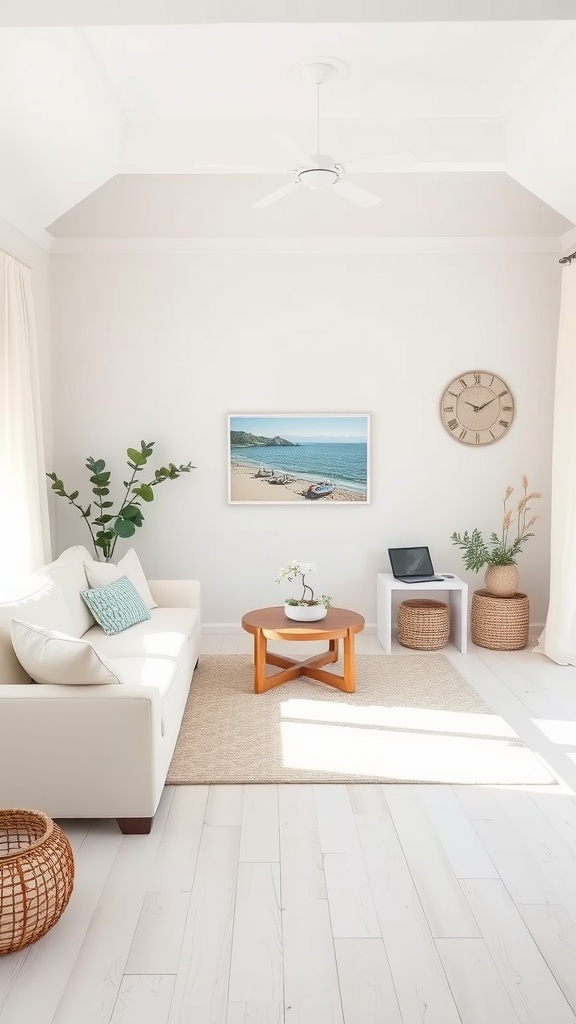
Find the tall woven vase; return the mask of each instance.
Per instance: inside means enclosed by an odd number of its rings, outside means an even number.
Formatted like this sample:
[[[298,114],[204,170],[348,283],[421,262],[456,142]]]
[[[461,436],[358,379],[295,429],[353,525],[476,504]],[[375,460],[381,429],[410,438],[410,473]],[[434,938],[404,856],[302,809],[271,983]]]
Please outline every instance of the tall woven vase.
[[[487,568],[485,575],[485,588],[493,595],[499,597],[511,597],[517,592],[519,579],[519,573],[516,565],[492,565]]]

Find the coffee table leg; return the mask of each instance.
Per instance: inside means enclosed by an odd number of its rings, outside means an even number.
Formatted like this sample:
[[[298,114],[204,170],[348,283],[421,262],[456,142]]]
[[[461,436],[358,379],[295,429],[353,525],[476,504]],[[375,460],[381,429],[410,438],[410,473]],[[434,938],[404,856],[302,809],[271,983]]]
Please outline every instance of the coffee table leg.
[[[337,638],[329,641],[329,650],[333,655],[332,661],[336,662],[338,660],[339,646],[339,641]]]
[[[261,693],[265,691],[266,667],[266,661],[267,641],[262,629],[258,629],[254,635],[254,693]]]
[[[343,649],[344,647],[343,670],[343,676],[344,682],[343,691],[351,693],[355,692],[356,671],[355,660],[355,654],[354,635],[349,629],[344,638]]]

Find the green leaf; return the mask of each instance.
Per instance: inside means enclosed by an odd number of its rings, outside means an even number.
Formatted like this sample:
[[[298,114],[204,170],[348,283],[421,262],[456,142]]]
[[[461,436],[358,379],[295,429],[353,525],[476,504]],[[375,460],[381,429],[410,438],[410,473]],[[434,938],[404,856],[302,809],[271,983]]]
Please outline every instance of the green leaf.
[[[120,517],[115,522],[113,526],[114,533],[121,537],[126,538],[132,536],[135,532],[135,527],[132,521],[126,520]]]
[[[139,509],[136,505],[129,504],[122,509],[119,513],[120,516],[126,519],[133,519],[137,518],[140,513]]]
[[[105,525],[109,522],[113,520],[114,516],[106,514],[108,515],[98,516],[100,517],[95,518],[94,523],[98,525]]]
[[[150,502],[154,500],[154,493],[152,487],[148,484],[143,484],[138,487],[133,489],[133,493],[135,493],[145,501]]]
[[[145,460],[144,454],[140,452],[133,448],[127,448],[127,455],[131,462],[137,466],[139,466],[143,464]]]
[[[106,461],[102,460],[92,461],[92,465],[91,467],[94,473],[101,473],[105,468],[105,462]]]
[[[113,502],[111,501],[105,501],[103,502],[102,503],[102,508],[110,508],[113,506]]]
[[[109,488],[105,487],[94,487],[92,490],[95,495],[99,497],[107,495],[110,493]]]
[[[79,494],[78,490],[72,492],[69,496],[69,498],[71,502],[75,501]]]

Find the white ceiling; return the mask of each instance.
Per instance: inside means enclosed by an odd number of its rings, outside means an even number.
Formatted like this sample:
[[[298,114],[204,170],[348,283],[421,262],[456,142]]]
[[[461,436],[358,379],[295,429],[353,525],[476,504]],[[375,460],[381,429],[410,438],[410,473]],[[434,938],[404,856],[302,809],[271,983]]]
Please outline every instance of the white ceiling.
[[[54,224],[50,230],[59,238],[246,238],[351,237],[355,238],[492,237],[557,238],[572,226],[567,220],[505,174],[393,174],[353,175],[354,182],[383,196],[383,201],[369,210],[356,207],[328,191],[312,192],[303,186],[280,202],[264,209],[254,209],[251,204],[284,183],[288,178],[264,175],[117,175]]]
[[[407,235],[559,236],[576,221],[576,86],[573,75],[576,47],[576,0],[481,0],[310,0],[306,5],[275,0],[210,0],[114,0],[52,0],[49,15],[40,0],[0,0],[0,93],[10,100],[0,105],[0,214],[48,247],[59,237],[159,237]],[[321,89],[321,149],[341,161],[410,148],[416,156],[415,165],[389,169],[379,158],[350,170],[350,179],[382,196],[384,202],[370,210],[358,210],[330,195],[296,193],[279,205],[255,212],[250,203],[289,179],[294,166],[277,139],[279,132],[292,137],[305,152],[315,151],[315,89],[301,77],[297,66],[312,56],[330,56],[346,64],[347,71]]]
[[[569,29],[555,23],[497,23],[305,25],[301,24],[267,25],[261,24],[95,27],[80,30],[129,120],[136,122],[153,118],[310,118],[315,108],[315,89],[296,70],[302,59],[316,55],[334,55],[349,65],[349,73],[327,84],[322,91],[323,113],[330,118],[473,118],[498,117],[521,80]]]

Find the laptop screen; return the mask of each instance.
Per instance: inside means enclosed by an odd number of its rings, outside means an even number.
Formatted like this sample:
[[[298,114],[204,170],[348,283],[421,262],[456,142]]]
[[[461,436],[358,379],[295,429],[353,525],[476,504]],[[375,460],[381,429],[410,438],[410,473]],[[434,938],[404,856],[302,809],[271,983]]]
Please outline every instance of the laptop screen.
[[[428,547],[409,547],[407,548],[389,548],[388,552],[391,565],[394,576],[418,576],[433,575],[434,571]]]

